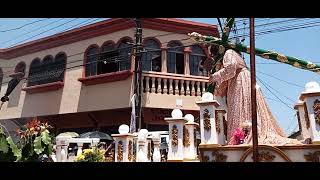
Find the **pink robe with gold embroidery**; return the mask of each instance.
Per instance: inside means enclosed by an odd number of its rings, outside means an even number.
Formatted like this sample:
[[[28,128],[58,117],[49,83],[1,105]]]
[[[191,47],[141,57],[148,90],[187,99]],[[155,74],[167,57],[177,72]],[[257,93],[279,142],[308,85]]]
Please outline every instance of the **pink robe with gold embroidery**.
[[[217,85],[215,95],[227,95],[227,139],[229,144],[232,144],[233,140],[232,136],[236,129],[240,127],[241,123],[247,120],[251,122],[251,106],[250,73],[246,66],[244,61],[239,54],[230,49],[226,51],[223,60],[223,68],[212,75]],[[271,113],[259,87],[257,90],[257,106],[258,140],[259,144],[274,144],[278,145],[285,144],[301,144],[298,140],[287,138]],[[252,144],[252,134],[251,131],[245,140],[244,144]]]

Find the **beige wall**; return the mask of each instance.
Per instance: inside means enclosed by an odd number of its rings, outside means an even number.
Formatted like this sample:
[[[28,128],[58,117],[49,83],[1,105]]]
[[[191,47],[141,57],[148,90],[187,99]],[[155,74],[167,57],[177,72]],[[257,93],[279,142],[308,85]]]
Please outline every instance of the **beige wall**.
[[[64,88],[54,91],[32,94],[28,94],[20,90],[26,86],[26,81],[21,82],[10,97],[10,102],[3,105],[0,115],[0,119],[4,119],[46,115],[70,113],[99,110],[121,108],[130,107],[130,99],[132,92],[132,77],[122,81],[101,84],[89,86],[84,86],[78,80],[82,75],[82,67],[68,69],[65,75]],[[26,62],[26,78],[28,73],[31,61],[37,57],[41,59],[48,55],[55,55],[61,51],[65,52],[68,56],[79,53],[81,54],[69,57],[67,60],[67,68],[83,64],[82,60],[72,63],[69,62],[83,59],[83,53],[89,45],[94,44],[101,46],[105,41],[112,40],[116,43],[121,37],[128,36],[134,39],[135,28],[129,29],[120,31],[106,35],[93,38],[70,44],[37,52],[8,60],[0,60],[0,67],[5,67],[14,66],[21,61]],[[175,108],[176,96],[158,95],[156,96],[152,95],[147,97],[150,101],[146,102],[146,106],[168,108]],[[157,37],[165,46],[171,40],[187,39],[187,35],[181,34],[171,34]],[[168,34],[170,32],[159,31],[148,29],[144,29],[142,34],[146,37]],[[187,97],[184,101],[184,108],[198,109],[194,103],[195,97]],[[3,96],[7,88],[7,84],[3,84],[0,95]],[[180,41],[185,45],[189,45],[193,42],[189,40],[187,41]],[[2,68],[4,72],[11,70],[12,73],[15,68]],[[5,77],[3,82],[8,82],[11,78]],[[162,97],[167,96],[166,99]]]

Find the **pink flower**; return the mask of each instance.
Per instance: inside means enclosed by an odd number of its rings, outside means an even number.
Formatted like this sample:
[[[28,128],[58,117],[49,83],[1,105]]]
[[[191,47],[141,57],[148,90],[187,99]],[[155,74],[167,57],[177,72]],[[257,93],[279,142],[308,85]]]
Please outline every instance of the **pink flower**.
[[[236,144],[241,144],[243,141],[245,137],[245,133],[243,132],[242,128],[237,128],[234,133],[233,136],[234,142],[231,144],[238,145]]]

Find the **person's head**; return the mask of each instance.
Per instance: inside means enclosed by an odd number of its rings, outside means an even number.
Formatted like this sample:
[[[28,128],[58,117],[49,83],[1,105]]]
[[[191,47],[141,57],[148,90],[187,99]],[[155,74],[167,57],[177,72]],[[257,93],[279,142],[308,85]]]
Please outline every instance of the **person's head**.
[[[225,53],[228,49],[231,49],[238,53],[240,56],[241,54],[241,52],[239,50],[231,48],[226,47],[228,48],[226,48],[219,45],[211,45],[210,50],[211,53],[213,58],[216,59],[218,55],[219,56],[221,52],[222,51],[224,50]]]
[[[219,54],[219,46],[217,45],[211,45],[210,50],[210,51],[212,58],[216,59],[214,58],[217,57]]]

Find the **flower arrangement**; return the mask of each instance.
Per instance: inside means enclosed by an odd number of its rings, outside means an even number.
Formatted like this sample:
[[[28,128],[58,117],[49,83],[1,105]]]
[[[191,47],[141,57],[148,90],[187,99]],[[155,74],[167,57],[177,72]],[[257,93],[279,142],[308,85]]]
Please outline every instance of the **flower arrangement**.
[[[246,122],[241,123],[241,127],[236,129],[234,133],[233,134],[232,140],[231,144],[233,145],[237,145],[242,144],[244,143],[245,139],[248,135],[251,127],[251,123],[248,121],[244,121]]]
[[[21,157],[17,159],[19,160],[17,161],[42,161],[43,157],[50,157],[51,154],[53,149],[52,138],[49,131],[52,127],[47,123],[42,123],[36,118],[35,118],[28,122],[26,126],[26,130],[17,130],[17,132],[20,136],[20,141],[19,143],[21,147]]]
[[[19,139],[16,145],[10,136],[10,134],[8,138],[6,135],[0,128],[0,161],[7,161],[11,162],[16,161],[35,161],[42,162],[50,160],[50,156],[52,152],[53,147],[52,142],[52,138],[49,131],[51,127],[48,123],[41,123],[36,117],[27,123],[25,131],[18,129],[17,132],[19,136]]]
[[[81,154],[77,156],[75,162],[105,162],[105,150],[102,150],[96,147],[94,147],[90,149],[85,149]]]

